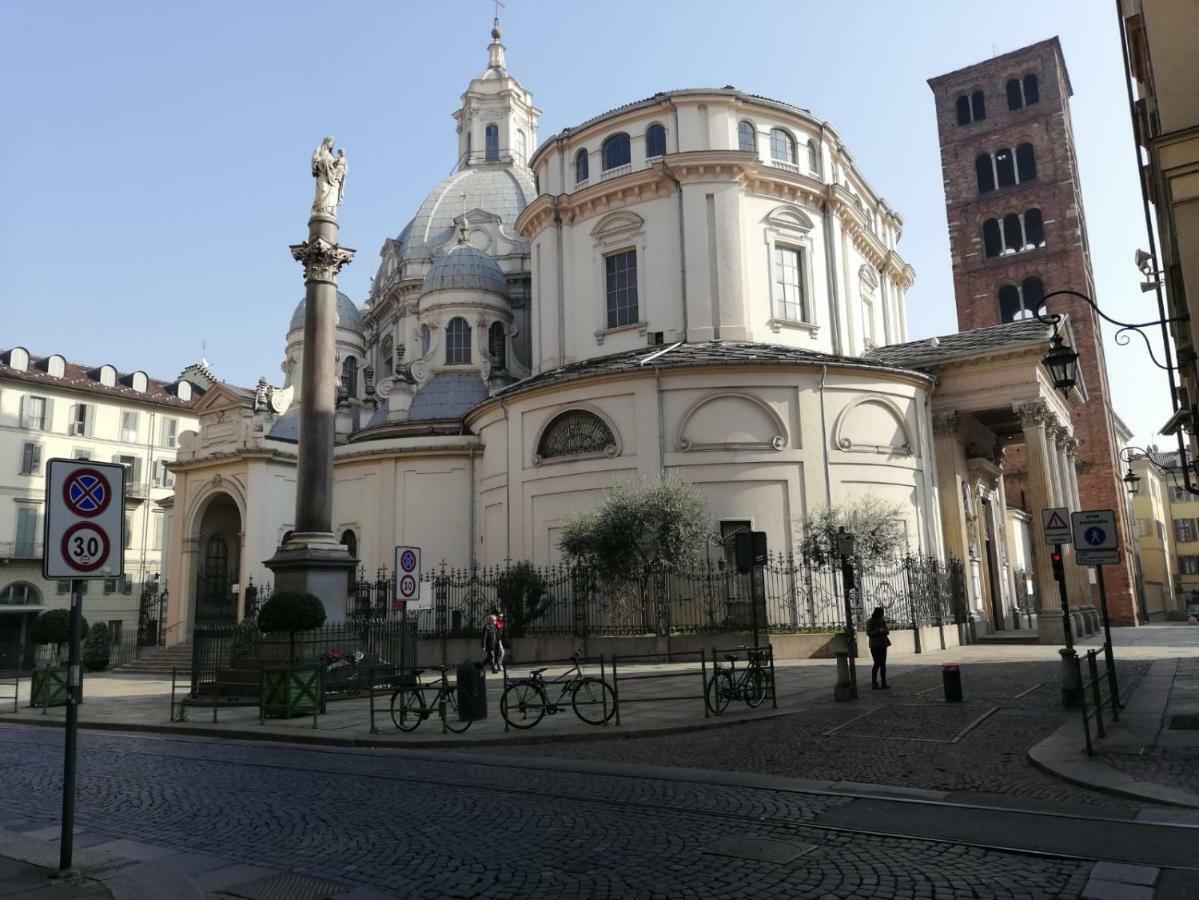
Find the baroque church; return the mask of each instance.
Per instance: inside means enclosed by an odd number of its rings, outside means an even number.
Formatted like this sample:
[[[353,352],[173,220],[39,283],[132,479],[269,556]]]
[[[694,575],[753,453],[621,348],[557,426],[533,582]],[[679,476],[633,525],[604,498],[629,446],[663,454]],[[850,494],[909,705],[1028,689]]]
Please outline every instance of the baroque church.
[[[384,239],[368,298],[338,297],[337,351],[340,380],[334,464],[333,528],[368,573],[389,565],[396,545],[418,545],[429,563],[494,565],[506,561],[558,562],[560,529],[617,482],[675,472],[694,484],[705,499],[715,537],[749,526],[767,532],[772,550],[793,549],[809,512],[869,496],[901,506],[909,550],[965,561],[971,614],[978,630],[1011,627],[1018,606],[1027,606],[1024,571],[1039,597],[1057,598],[1031,559],[1027,516],[1008,508],[1002,475],[1005,445],[1021,441],[1050,498],[1066,501],[1072,483],[1051,435],[1071,432],[1071,406],[1055,391],[1042,362],[1054,330],[1035,319],[909,343],[904,306],[916,273],[898,251],[903,221],[868,181],[834,127],[803,108],[729,87],[666,91],[611,109],[541,141],[533,96],[508,69],[499,26],[493,29],[486,68],[470,82],[455,113],[459,156],[454,173],[434,187],[398,235]],[[196,406],[200,428],[180,438],[167,565],[177,641],[199,623],[236,620],[241,605],[224,595],[271,578],[265,564],[293,526],[305,310],[301,301],[287,327],[282,386],[236,387],[195,366],[184,375],[205,391]]]

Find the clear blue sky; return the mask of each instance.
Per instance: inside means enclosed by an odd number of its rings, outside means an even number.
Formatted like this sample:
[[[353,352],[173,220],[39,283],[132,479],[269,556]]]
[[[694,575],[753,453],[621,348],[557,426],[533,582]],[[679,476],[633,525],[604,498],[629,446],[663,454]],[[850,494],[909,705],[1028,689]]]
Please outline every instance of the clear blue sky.
[[[343,289],[361,304],[384,237],[399,233],[429,189],[451,170],[457,150],[451,113],[472,76],[484,69],[493,5],[485,0],[422,3],[378,0],[173,3],[101,2],[0,4],[2,116],[9,145],[0,227],[0,344],[172,377],[205,351],[219,377],[248,386],[263,374],[277,383],[288,317],[303,292],[301,271],[286,247],[303,239],[310,195],[309,154],[325,133],[335,135],[351,159],[341,239],[360,254],[342,276]],[[1112,0],[1004,0],[1002,15],[985,15],[986,4],[955,1],[612,2],[599,6],[555,0],[509,0],[501,15],[510,66],[543,110],[541,137],[615,106],[666,89],[730,84],[806,107],[836,125],[866,175],[907,222],[900,251],[918,270],[908,309],[912,337],[956,330],[933,98],[925,79],[1056,34],[1061,37],[1075,92],[1072,109],[1100,302],[1116,318],[1153,319],[1152,295],[1140,293],[1132,253],[1145,242]],[[1139,348],[1108,345],[1116,409],[1144,440],[1169,416],[1165,381]]]

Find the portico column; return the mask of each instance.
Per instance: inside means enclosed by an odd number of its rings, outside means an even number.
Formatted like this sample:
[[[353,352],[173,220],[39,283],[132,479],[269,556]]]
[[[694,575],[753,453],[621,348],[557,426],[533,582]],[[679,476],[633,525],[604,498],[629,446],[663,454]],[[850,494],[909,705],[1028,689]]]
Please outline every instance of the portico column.
[[[1070,494],[1073,501],[1072,508],[1081,512],[1082,508],[1077,478],[1077,450],[1080,442],[1075,438],[1067,434],[1061,444],[1063,463]],[[1098,616],[1094,609],[1094,599],[1089,568],[1077,564],[1077,557],[1073,559],[1079,573],[1080,591],[1078,603],[1087,609],[1084,617],[1087,633],[1092,633],[1098,625]]]
[[[1033,550],[1038,610],[1038,629],[1040,642],[1048,644],[1064,644],[1058,587],[1054,577],[1050,549],[1045,542],[1041,510],[1055,506],[1046,430],[1051,413],[1043,399],[1031,402],[1018,404],[1013,408],[1019,417],[1024,438],[1027,473],[1026,485],[1032,514]]]
[[[957,434],[962,422],[956,412],[933,415],[934,446],[939,498],[947,557],[959,560],[966,564],[968,556],[968,540],[966,530],[966,512],[963,508],[958,462],[960,447]]]

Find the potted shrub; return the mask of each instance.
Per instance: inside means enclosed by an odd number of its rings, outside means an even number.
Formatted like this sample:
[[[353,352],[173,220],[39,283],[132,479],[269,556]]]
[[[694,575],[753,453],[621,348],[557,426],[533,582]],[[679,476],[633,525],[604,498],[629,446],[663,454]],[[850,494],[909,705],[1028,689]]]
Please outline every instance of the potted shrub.
[[[54,647],[52,664],[37,667],[32,671],[30,707],[65,705],[68,699],[68,672],[64,657],[64,648],[70,639],[70,609],[55,609],[43,612],[31,624],[28,633],[28,639],[37,646],[50,645]],[[87,623],[84,619],[81,631],[87,632]]]
[[[326,618],[323,603],[314,595],[297,592],[277,592],[259,609],[257,628],[263,634],[287,633],[289,637],[288,664],[264,671],[261,702],[264,717],[289,717],[312,714],[318,710],[324,712],[324,663],[320,660],[300,661],[296,659],[295,636],[297,632],[313,630],[322,626]]]
[[[96,623],[88,629],[86,637],[83,642],[81,659],[84,670],[90,672],[97,672],[104,671],[110,663],[111,649],[111,634],[106,623]]]

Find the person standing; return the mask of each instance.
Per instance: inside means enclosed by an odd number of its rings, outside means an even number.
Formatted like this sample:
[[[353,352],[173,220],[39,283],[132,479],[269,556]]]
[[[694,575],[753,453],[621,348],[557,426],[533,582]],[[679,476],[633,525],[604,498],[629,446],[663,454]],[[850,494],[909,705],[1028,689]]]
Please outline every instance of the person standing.
[[[872,683],[872,689],[889,689],[886,679],[886,669],[887,649],[891,644],[883,607],[879,606],[875,608],[866,626],[869,646],[873,662],[871,673]]]
[[[482,648],[485,653],[485,658],[490,667],[493,674],[498,673],[502,662],[502,650],[501,635],[497,615],[492,612],[484,626],[482,636]]]
[[[499,633],[498,652],[498,660],[497,665],[502,670],[507,650],[506,627],[506,621],[503,611],[496,607],[493,611]]]

